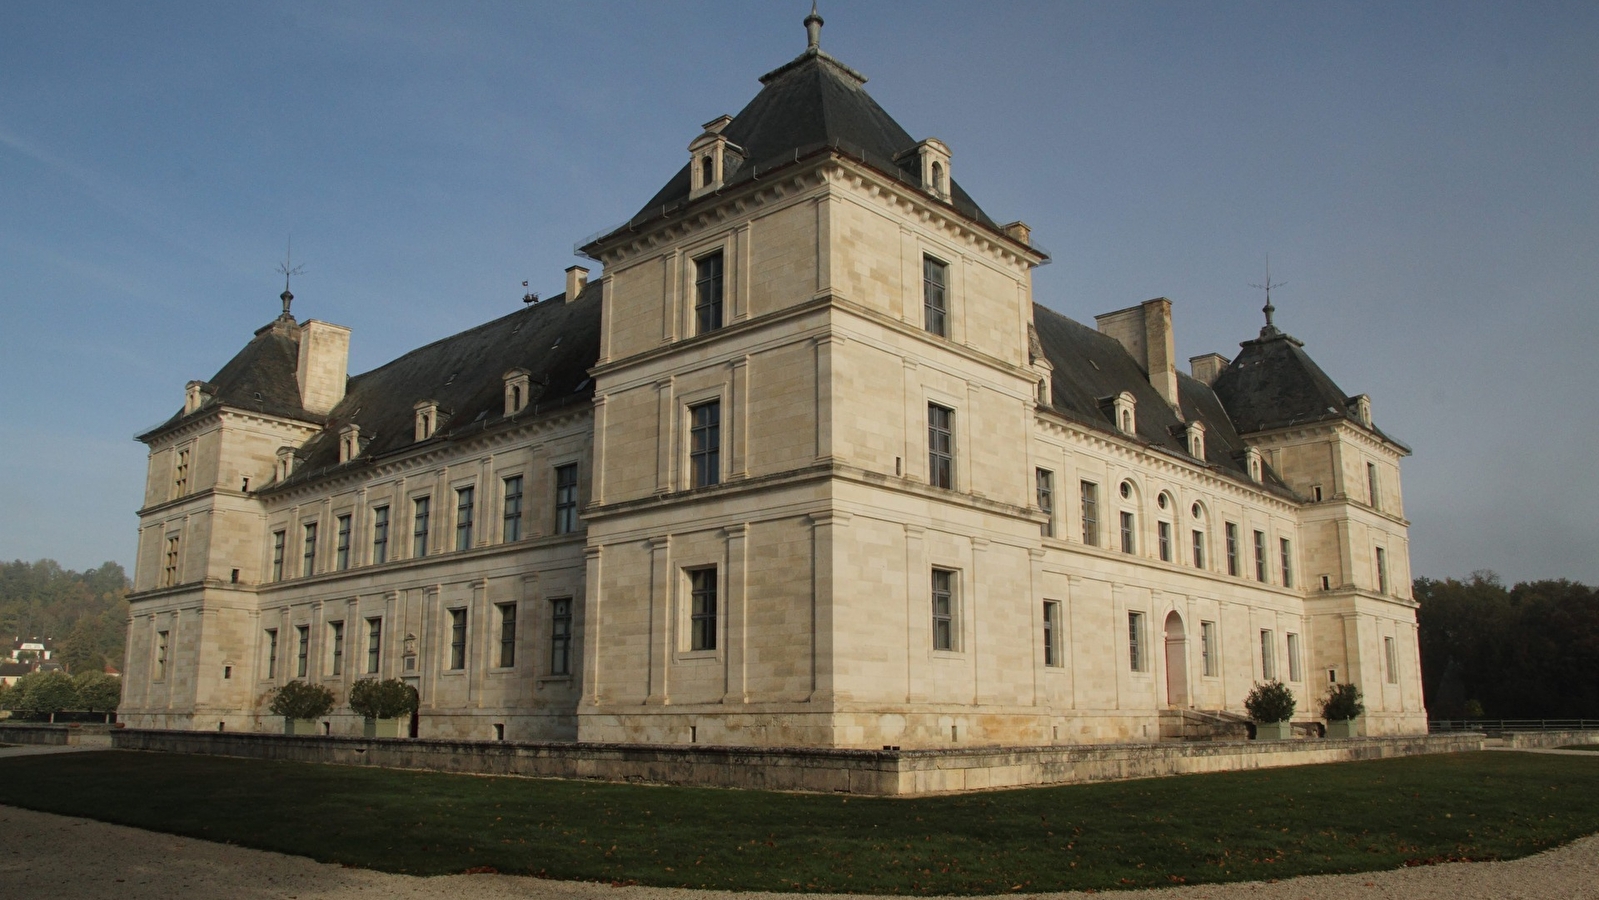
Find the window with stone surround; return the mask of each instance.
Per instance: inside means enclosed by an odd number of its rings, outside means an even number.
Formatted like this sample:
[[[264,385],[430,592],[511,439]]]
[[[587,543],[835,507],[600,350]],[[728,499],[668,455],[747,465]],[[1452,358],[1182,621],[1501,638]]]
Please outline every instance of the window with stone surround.
[[[1394,637],[1384,637],[1385,665],[1385,682],[1392,684],[1398,684],[1398,668],[1397,645]]]
[[[1272,631],[1268,629],[1261,629],[1260,634],[1260,644],[1262,680],[1266,681],[1275,680],[1276,674],[1274,648],[1274,636]]]
[[[303,554],[302,577],[309,577],[315,573],[315,567],[317,547],[317,536],[318,526],[316,522],[303,523]]]
[[[412,558],[421,558],[426,556],[428,551],[430,507],[430,497],[418,497],[413,500],[413,531]]]
[[[498,666],[502,668],[509,668],[515,665],[517,630],[517,605],[513,603],[503,603],[496,606],[500,616],[500,648]]]
[[[1084,544],[1090,546],[1099,546],[1098,495],[1098,484],[1086,481],[1080,481],[1081,522],[1082,526],[1082,539]]]
[[[1265,583],[1268,579],[1268,566],[1266,552],[1266,537],[1263,531],[1255,530],[1253,534],[1254,544],[1255,577],[1258,582]]]
[[[450,656],[448,669],[453,670],[464,670],[466,666],[467,634],[467,610],[462,608],[448,610],[450,622]]]
[[[1204,676],[1213,677],[1217,674],[1219,658],[1217,642],[1217,630],[1216,623],[1211,621],[1201,621],[1201,639],[1202,671]]]
[[[956,571],[934,567],[931,572],[932,630],[932,642],[934,651],[956,651]]]
[[[1287,658],[1290,682],[1297,683],[1302,682],[1302,674],[1300,654],[1300,638],[1298,634],[1289,632],[1286,636],[1287,650]]]
[[[173,498],[183,497],[188,491],[190,460],[190,449],[186,447],[177,450],[174,468]]]
[[[719,399],[690,407],[690,473],[692,486],[697,488],[720,484],[720,444],[721,404]]]
[[[719,250],[695,260],[695,312],[696,334],[704,334],[723,327],[724,292],[724,254]]]
[[[1054,518],[1053,473],[1043,468],[1036,468],[1035,473],[1035,481],[1037,501],[1039,510],[1044,513],[1046,520],[1041,526],[1041,536],[1046,537],[1054,537],[1055,533]]]
[[[1148,656],[1146,648],[1145,629],[1145,613],[1138,611],[1129,611],[1128,616],[1128,642],[1130,669],[1135,672],[1144,672],[1148,670]]]
[[[1388,590],[1388,577],[1385,548],[1377,547],[1375,551],[1375,560],[1376,576],[1378,592],[1386,594]]]
[[[1157,524],[1157,533],[1159,557],[1162,561],[1172,562],[1172,528],[1171,523],[1160,520]]]
[[[460,551],[470,549],[472,545],[473,536],[475,501],[475,488],[471,487],[457,488],[456,527],[455,550]]]
[[[948,268],[947,264],[932,257],[923,255],[924,318],[924,331],[941,337],[948,337]]]
[[[372,564],[381,564],[387,561],[387,549],[389,533],[389,507],[385,505],[374,508],[373,523],[373,545]]]
[[[338,516],[336,520],[337,527],[336,556],[336,569],[340,571],[347,570],[350,565],[350,551],[352,516],[347,514]]]
[[[577,463],[570,463],[555,467],[555,534],[574,534],[578,528],[578,477],[579,471]]]
[[[273,545],[271,569],[271,580],[275,582],[283,580],[286,548],[286,531],[282,530],[273,531]]]
[[[266,676],[268,680],[275,680],[277,676],[278,636],[278,629],[265,629],[265,635],[267,639],[266,654]]]
[[[179,535],[170,535],[166,537],[164,565],[162,577],[162,586],[173,586],[179,583],[180,555],[180,545],[181,541]]]
[[[523,476],[515,475],[503,479],[504,495],[502,541],[507,543],[518,541],[521,537],[523,486]]]
[[[1120,514],[1120,536],[1121,552],[1129,554],[1136,553],[1136,521],[1134,513],[1123,510]]]
[[[1286,538],[1280,538],[1279,543],[1283,587],[1293,587],[1294,581],[1291,541]]]
[[[1224,527],[1226,544],[1227,566],[1227,574],[1235,577],[1239,575],[1239,531],[1236,523],[1227,522]]]
[[[1368,487],[1368,493],[1370,504],[1373,509],[1381,509],[1377,466],[1372,463],[1366,463]]]
[[[1197,568],[1204,569],[1206,565],[1205,536],[1203,530],[1195,529],[1191,531],[1191,544],[1193,565]]]
[[[165,680],[167,667],[169,644],[169,631],[157,631],[157,638],[156,655],[153,680],[160,681]]]
[[[343,674],[344,660],[344,622],[342,620],[329,622],[329,636],[331,647],[331,660],[330,673],[334,676],[339,676]]]
[[[367,628],[367,647],[366,674],[375,674],[379,672],[381,657],[382,617],[373,617],[366,620]]]
[[[309,635],[310,629],[308,625],[296,626],[297,645],[296,666],[296,673],[298,678],[307,678],[308,670],[309,648]]]
[[[1045,600],[1043,604],[1043,635],[1044,663],[1046,667],[1059,667],[1063,665],[1061,649],[1061,605],[1059,601]]]
[[[572,598],[555,598],[550,601],[551,623],[551,639],[550,674],[562,676],[571,674],[572,644]]]
[[[690,651],[712,651],[717,649],[718,615],[718,571],[716,567],[705,567],[688,570],[690,593]]]
[[[953,410],[936,404],[928,404],[928,443],[929,461],[928,482],[932,487],[953,488],[954,459]]]

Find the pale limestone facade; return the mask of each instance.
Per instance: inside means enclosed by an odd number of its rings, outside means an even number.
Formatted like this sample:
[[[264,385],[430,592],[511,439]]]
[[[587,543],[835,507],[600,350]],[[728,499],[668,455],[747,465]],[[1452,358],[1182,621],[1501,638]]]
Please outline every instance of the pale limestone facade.
[[[348,330],[285,317],[267,328],[296,347],[297,410],[277,415],[192,389],[185,412],[143,438],[152,448],[127,651],[123,720],[137,726],[274,730],[263,709],[269,690],[297,677],[329,685],[342,702],[356,677],[402,677],[419,688],[421,737],[834,747],[1069,744],[1158,739],[1170,710],[1239,712],[1251,685],[1273,675],[1292,687],[1305,721],[1332,679],[1363,687],[1371,735],[1425,732],[1398,461],[1409,451],[1372,426],[1364,396],[1328,417],[1232,434],[1216,395],[1237,365],[1215,356],[1194,359],[1195,379],[1176,373],[1170,301],[1151,301],[1099,319],[1137,383],[1093,397],[1104,414],[1084,415],[1064,401],[1083,362],[1050,335],[1081,327],[1033,305],[1031,270],[1045,260],[1022,225],[994,226],[950,181],[951,149],[934,139],[906,145],[898,171],[841,140],[762,164],[758,99],[738,118],[714,120],[692,144],[679,204],[666,215],[645,215],[583,248],[605,271],[592,285],[570,271],[567,292],[519,315],[590,315],[597,324],[577,403],[520,409],[532,362],[513,358],[494,373],[495,412],[460,425],[442,399],[421,393],[382,400],[417,416],[414,440],[365,452],[361,378],[343,389]],[[814,74],[859,92],[858,76],[818,50],[766,77],[775,87]],[[295,468],[341,434],[351,439],[336,462],[308,473]],[[506,492],[521,476],[520,534],[507,540]],[[558,508],[564,482],[575,463],[581,519]],[[1299,351],[1271,326],[1249,352]],[[326,723],[332,733],[358,733],[361,724],[342,706]],[[385,562],[373,559],[379,508],[389,511]],[[421,498],[429,500],[425,556],[413,547]],[[714,258],[719,308],[708,313],[706,289]],[[1174,441],[1148,432],[1156,404]],[[929,303],[929,278],[941,278],[942,310]]]

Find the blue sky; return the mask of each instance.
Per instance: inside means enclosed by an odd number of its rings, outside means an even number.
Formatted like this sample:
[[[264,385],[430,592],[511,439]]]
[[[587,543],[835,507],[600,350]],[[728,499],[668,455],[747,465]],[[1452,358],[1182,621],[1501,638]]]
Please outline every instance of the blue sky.
[[[1035,299],[1081,320],[1158,295],[1173,298],[1179,355],[1229,354],[1259,329],[1263,256],[1270,252],[1279,321],[1349,393],[1371,393],[1377,423],[1415,448],[1403,470],[1415,573],[1439,577],[1490,567],[1510,579],[1558,576],[1599,583],[1599,412],[1594,345],[1599,323],[1599,4],[919,3],[829,1],[822,46],[871,78],[866,89],[914,135],[948,142],[955,176],[996,220],[1025,219],[1056,260],[1035,274]],[[523,279],[545,294],[558,293],[576,241],[629,217],[677,170],[702,122],[738,110],[758,91],[757,77],[803,50],[805,3],[626,3],[622,4],[9,3],[0,37],[0,325],[0,559],[51,557],[74,569],[132,557],[145,450],[130,437],[178,409],[186,380],[209,377],[278,311],[278,266],[292,232],[297,265],[295,313],[352,326],[351,372],[519,307]]]

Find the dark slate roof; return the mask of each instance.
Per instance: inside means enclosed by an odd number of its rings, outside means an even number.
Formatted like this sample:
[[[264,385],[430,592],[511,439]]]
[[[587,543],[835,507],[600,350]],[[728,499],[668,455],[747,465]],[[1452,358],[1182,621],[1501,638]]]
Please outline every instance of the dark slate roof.
[[[1146,371],[1117,340],[1041,305],[1034,304],[1034,322],[1042,350],[1053,368],[1050,395],[1053,409],[1065,417],[1103,431],[1120,434],[1104,402],[1126,390],[1136,402],[1136,437],[1151,446],[1187,458],[1185,423],[1196,420],[1205,424],[1206,465],[1247,479],[1243,454],[1246,448],[1219,398],[1205,383],[1178,372],[1178,396],[1183,418],[1179,418],[1150,382]],[[1267,486],[1288,493],[1285,484],[1267,468]]]
[[[458,440],[510,422],[504,415],[504,372],[517,367],[530,372],[530,404],[514,419],[523,419],[573,405],[588,405],[594,388],[587,372],[598,359],[602,284],[592,281],[572,304],[561,294],[503,317],[416,349],[371,371],[350,378],[345,397],[327,417],[327,428],[299,449],[295,471],[285,484],[303,483],[346,467],[367,465],[380,457],[420,445],[414,440],[415,403],[426,399],[439,403],[439,421],[437,433],[425,443]],[[360,428],[361,451],[355,460],[342,465],[338,461],[338,432],[352,422]]]
[[[1257,339],[1242,342],[1240,355],[1220,373],[1214,384],[1214,391],[1230,414],[1237,431],[1245,433],[1335,419],[1346,419],[1359,423],[1351,406],[1351,398],[1304,352],[1302,342],[1268,325]],[[1399,446],[1405,446],[1372,426],[1371,430]]]
[[[219,404],[305,421],[319,422],[322,418],[303,409],[297,377],[299,327],[292,318],[280,318],[257,330],[251,341],[213,376],[204,389],[210,398],[192,413],[186,414],[181,409],[169,419],[139,437],[145,439],[182,422],[208,414]]]
[[[763,88],[720,133],[742,150],[742,161],[724,173],[724,184],[736,184],[825,147],[833,147],[884,172],[920,187],[920,172],[911,161],[897,162],[895,157],[918,143],[865,92],[864,77],[820,50],[808,50],[800,57],[762,77]],[[688,200],[691,183],[688,163],[640,211],[633,222],[651,218]],[[962,214],[998,231],[998,227],[952,179],[950,203]]]

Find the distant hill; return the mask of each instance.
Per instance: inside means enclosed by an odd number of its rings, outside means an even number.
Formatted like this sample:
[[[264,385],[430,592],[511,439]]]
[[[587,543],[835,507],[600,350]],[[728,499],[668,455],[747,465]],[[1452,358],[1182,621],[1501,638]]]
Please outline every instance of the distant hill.
[[[131,586],[123,567],[114,562],[106,562],[97,568],[79,572],[63,568],[52,559],[29,562],[18,560],[0,565],[0,639],[9,651],[13,638],[43,637],[53,642],[56,657],[74,673],[101,668],[107,663],[123,669],[127,611],[126,596]]]

